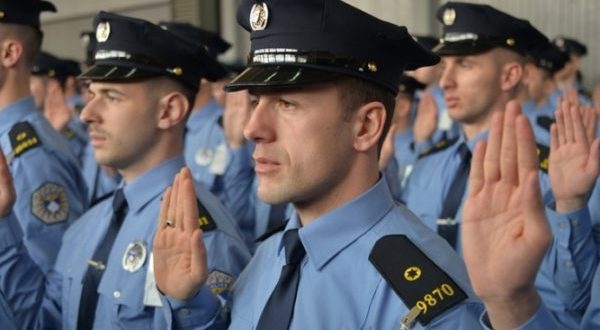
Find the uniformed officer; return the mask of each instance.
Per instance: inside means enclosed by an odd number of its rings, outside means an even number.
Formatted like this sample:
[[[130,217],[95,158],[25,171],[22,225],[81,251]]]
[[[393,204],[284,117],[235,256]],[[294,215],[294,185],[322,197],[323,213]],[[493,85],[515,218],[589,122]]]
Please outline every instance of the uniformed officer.
[[[553,39],[553,43],[561,50],[569,54],[569,60],[563,68],[556,73],[555,77],[559,88],[564,92],[573,89],[579,94],[580,102],[586,104],[591,103],[590,97],[590,93],[586,91],[583,85],[583,79],[581,71],[583,57],[587,56],[587,46],[578,40],[577,39],[564,36],[558,36]]]
[[[54,131],[41,112],[36,111],[34,100],[31,96],[29,82],[31,71],[40,48],[42,37],[39,18],[41,11],[55,11],[54,5],[45,1],[0,1],[0,10],[3,14],[0,18],[0,27],[3,49],[7,57],[2,63],[0,69],[4,78],[0,88],[3,101],[0,105],[0,144],[9,161],[12,174],[19,193],[15,208],[15,212],[18,217],[24,234],[24,241],[33,259],[45,272],[53,265],[61,243],[62,235],[69,225],[83,213],[87,207],[84,197],[86,192],[77,161],[69,148],[68,141],[58,133]]]
[[[439,8],[437,17],[444,25],[444,37],[436,50],[442,57],[443,74],[440,80],[450,115],[461,123],[462,135],[451,143],[440,144],[423,155],[415,164],[402,196],[403,201],[429,226],[445,238],[456,248],[460,249],[460,235],[459,228],[473,148],[478,141],[487,139],[492,115],[497,112],[504,112],[510,100],[515,97],[522,80],[524,56],[530,50],[547,41],[544,36],[535,32],[530,23],[516,18],[487,5],[450,2]],[[562,297],[558,295],[555,281],[569,283],[575,297],[586,296],[595,263],[593,242],[589,234],[590,217],[585,198],[594,185],[596,173],[591,168],[583,171],[579,159],[587,159],[591,153],[589,141],[585,141],[584,146],[569,143],[553,153],[554,157],[548,159],[548,148],[542,145],[537,146],[540,159],[540,181],[553,231],[554,241],[542,265],[536,284],[544,301],[563,327],[576,328],[586,300]],[[519,106],[515,103],[508,108]]]
[[[453,329],[480,328],[481,306],[471,292],[462,262],[441,239],[429,230],[403,206],[396,203],[378,169],[378,153],[389,126],[402,70],[437,63],[437,57],[417,44],[404,28],[382,21],[338,0],[301,1],[243,1],[238,10],[238,22],[251,33],[252,45],[248,68],[228,85],[229,90],[249,89],[253,110],[243,132],[256,146],[253,156],[258,177],[258,197],[269,203],[292,202],[295,210],[284,230],[273,235],[259,246],[254,257],[235,285],[230,329],[316,329],[365,328],[382,329],[435,327]],[[488,240],[477,241],[476,251],[502,253],[503,258],[497,259],[483,253],[473,259],[476,284],[486,301],[490,319],[495,328],[515,327],[528,322],[526,326],[541,326],[547,316],[533,288],[533,277],[550,237],[541,206],[535,178],[536,168],[519,167],[519,178],[531,178],[526,200],[537,203],[525,207],[518,198],[498,208],[486,208],[494,202],[491,197],[472,200],[473,207],[487,209],[491,218],[497,211],[503,226],[516,220],[505,213],[507,209],[518,211],[529,208],[525,236],[534,234],[532,246],[511,240],[511,248],[491,247]],[[161,292],[192,303],[201,299],[205,274],[200,234],[191,221],[195,216],[192,192],[180,188],[178,196],[164,199],[163,207],[172,211],[161,216],[154,249],[156,263],[164,259],[163,267],[157,267],[157,284]],[[518,148],[522,165],[535,163],[535,149],[531,139],[519,139]],[[493,270],[511,266],[521,258],[510,277],[499,280],[488,266],[495,262]],[[188,251],[180,259],[172,253],[176,248]],[[518,133],[532,134],[524,116],[525,125]],[[524,289],[520,300],[513,295],[516,287]],[[204,328],[212,325],[198,319],[197,328]],[[216,320],[222,315],[217,309],[209,311]],[[194,309],[190,312],[205,315],[209,310]],[[495,159],[497,150],[491,148],[489,158]],[[518,163],[512,162],[510,168],[516,172]]]
[[[82,74],[82,78],[91,80],[90,91],[93,96],[80,115],[88,125],[98,163],[117,167],[125,180],[114,195],[97,204],[82,216],[67,232],[56,263],[47,277],[31,264],[27,251],[21,248],[22,234],[16,229],[14,213],[2,222],[3,247],[1,260],[12,260],[11,264],[0,268],[2,278],[28,277],[18,292],[5,291],[6,286],[17,285],[2,281],[2,291],[13,304],[15,317],[24,328],[78,329],[149,328],[185,328],[191,320],[187,312],[166,315],[160,307],[164,304],[178,304],[176,300],[162,301],[154,284],[152,246],[156,218],[163,193],[175,175],[184,165],[182,150],[185,122],[200,80],[211,60],[202,47],[178,38],[154,24],[141,20],[100,11],[94,21],[98,40],[95,65]],[[195,225],[204,230],[204,241],[209,250],[207,256],[210,266],[205,293],[220,303],[228,300],[232,283],[250,258],[232,217],[211,193],[199,186],[195,191],[199,197],[193,202],[200,210],[199,216],[194,219]],[[212,300],[201,306],[209,309]]]
[[[68,80],[72,82],[79,73],[73,71],[70,64],[66,61],[46,52],[42,51],[39,55],[32,69],[32,75],[30,81],[30,87],[36,106],[44,115],[48,120],[54,129],[66,136],[69,141],[69,144],[80,165],[84,156],[84,150],[88,142],[88,138],[86,129],[75,115],[76,111],[75,107],[70,107],[67,103],[66,93]]]
[[[172,22],[162,22],[158,25],[179,36],[203,45],[215,60],[214,68],[210,68],[207,77],[201,82],[190,117],[186,125],[186,135],[184,149],[186,164],[191,170],[195,180],[223,200],[224,196],[223,185],[220,178],[226,170],[229,162],[229,152],[226,143],[222,125],[223,108],[213,99],[211,81],[216,81],[224,77],[228,74],[227,70],[216,61],[218,55],[223,53],[230,48],[230,44],[224,40],[216,33],[204,30],[186,23]]]

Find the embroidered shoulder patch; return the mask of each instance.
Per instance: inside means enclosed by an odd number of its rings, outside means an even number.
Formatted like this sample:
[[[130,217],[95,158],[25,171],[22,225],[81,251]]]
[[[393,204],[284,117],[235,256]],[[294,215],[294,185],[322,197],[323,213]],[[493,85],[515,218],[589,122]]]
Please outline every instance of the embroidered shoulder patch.
[[[429,155],[436,153],[447,148],[451,146],[458,141],[459,137],[448,140],[445,139],[438,142],[437,144],[430,148],[424,150],[419,153],[418,158],[422,158]]]
[[[205,232],[210,231],[217,229],[217,225],[210,213],[208,211],[200,201],[199,199],[198,202],[198,210],[199,212],[198,225],[201,230]]]
[[[69,205],[65,188],[55,183],[48,182],[41,185],[32,195],[32,213],[43,222],[47,224],[53,224],[62,222],[67,220],[69,215]]]
[[[369,259],[386,281],[407,306],[410,311],[406,318],[417,319],[423,327],[445,311],[465,300],[467,295],[444,270],[439,267],[430,259],[413,243],[404,235],[390,235],[383,237],[376,242],[370,254]]]
[[[9,136],[12,148],[12,153],[14,157],[18,157],[27,151],[43,145],[35,130],[31,124],[27,122],[19,122],[13,126],[9,132]]]
[[[206,283],[211,290],[214,295],[227,295],[231,290],[233,283],[233,276],[225,272],[215,269],[209,273]]]
[[[549,155],[549,148],[546,146],[538,143],[536,147],[536,151],[538,156],[540,170],[546,173],[548,173],[549,163],[549,159],[548,161]]]

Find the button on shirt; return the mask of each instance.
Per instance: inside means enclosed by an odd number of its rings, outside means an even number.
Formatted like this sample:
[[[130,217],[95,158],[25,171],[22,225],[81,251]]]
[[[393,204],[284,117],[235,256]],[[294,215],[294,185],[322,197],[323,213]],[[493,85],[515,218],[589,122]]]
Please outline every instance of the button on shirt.
[[[153,282],[153,276],[148,275],[154,233],[162,195],[178,171],[184,164],[182,157],[176,157],[161,164],[125,186],[124,192],[128,202],[129,209],[110,253],[104,274],[98,288],[99,294],[94,329],[108,329],[121,328],[134,329],[149,328],[160,329],[185,327],[190,316],[184,311],[176,310],[172,316],[169,309],[161,308],[162,300]],[[46,278],[46,290],[43,298],[35,293],[44,292],[44,286],[29,286],[33,292],[24,292],[29,302],[29,313],[24,317],[30,324],[36,322],[38,328],[76,329],[83,276],[88,268],[88,261],[105,235],[112,213],[112,198],[108,198],[91,209],[67,231],[55,268]],[[230,215],[212,194],[202,188],[197,188],[198,198],[213,217],[218,229],[205,232],[204,239],[207,248],[209,273],[217,271],[224,275],[213,280],[214,287],[208,287],[206,294],[212,295],[211,289],[223,288],[218,297],[224,301],[230,299],[228,287],[241,271],[249,259],[249,254]],[[0,252],[1,259],[16,253],[13,248]],[[26,270],[28,257],[21,255],[18,264]],[[136,254],[131,251],[132,244],[137,244],[138,248]],[[126,269],[124,265],[126,259],[130,260],[130,269]],[[140,246],[145,246],[145,258],[141,252]],[[0,234],[8,231],[0,227]],[[40,275],[28,269],[35,277]],[[19,270],[13,268],[11,275]],[[2,268],[0,263],[0,271],[7,271]]]
[[[20,122],[26,122],[32,125],[42,144],[24,152],[10,161],[10,168],[18,194],[14,209],[25,234],[24,242],[32,258],[44,271],[48,271],[54,263],[61,244],[62,236],[70,224],[74,222],[87,208],[87,190],[76,159],[69,148],[69,144],[65,137],[55,131],[41,113],[36,110],[32,97],[26,97],[0,110],[0,144],[5,155],[10,155],[13,151],[8,133],[14,125]],[[48,200],[53,196],[65,196],[66,199]]]
[[[592,280],[594,265],[598,263],[591,257],[596,253],[590,232],[587,228],[591,226],[590,215],[586,207],[568,214],[560,214],[552,211],[553,198],[547,173],[539,171],[539,179],[547,214],[554,238],[550,248],[543,261],[536,280],[536,286],[544,302],[562,327],[576,328],[580,318],[580,311],[581,297],[589,295],[589,286]],[[487,132],[483,132],[467,142],[464,135],[454,144],[448,148],[419,159],[416,163],[406,186],[402,193],[402,200],[430,229],[437,230],[437,220],[441,212],[443,202],[460,163],[458,148],[462,142],[466,142],[471,152],[478,140],[487,139]],[[562,294],[557,283],[568,284],[570,293]],[[460,222],[466,192],[455,220]],[[460,228],[456,248],[460,253]],[[573,265],[568,268],[564,266],[568,261]],[[578,222],[570,221],[578,218]]]

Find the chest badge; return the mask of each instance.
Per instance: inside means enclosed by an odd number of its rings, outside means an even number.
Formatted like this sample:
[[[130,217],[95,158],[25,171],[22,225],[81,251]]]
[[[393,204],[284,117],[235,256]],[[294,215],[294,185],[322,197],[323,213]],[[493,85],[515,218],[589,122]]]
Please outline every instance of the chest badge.
[[[124,270],[131,272],[135,272],[141,268],[144,264],[147,257],[147,250],[146,243],[140,240],[136,240],[129,244],[124,254],[122,261],[122,265]]]
[[[198,149],[195,155],[195,162],[200,166],[207,166],[212,162],[213,156],[213,150],[207,147],[203,147]]]

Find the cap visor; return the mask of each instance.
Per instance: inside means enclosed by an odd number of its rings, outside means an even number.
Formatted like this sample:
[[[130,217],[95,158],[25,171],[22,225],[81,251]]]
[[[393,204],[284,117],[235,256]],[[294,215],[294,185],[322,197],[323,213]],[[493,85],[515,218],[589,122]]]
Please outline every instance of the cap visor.
[[[138,68],[133,68],[110,65],[94,65],[77,77],[80,79],[85,79],[95,81],[124,81],[139,80],[158,76],[159,74],[142,70]]]
[[[225,90],[229,92],[245,89],[252,87],[294,87],[330,81],[345,76],[342,74],[313,68],[293,66],[258,66],[248,67],[228,84],[225,86]]]
[[[435,53],[441,56],[450,55],[462,55],[477,54],[485,52],[499,46],[487,43],[483,43],[475,41],[462,41],[460,42],[449,42],[441,43],[436,46],[432,49]]]

